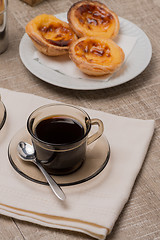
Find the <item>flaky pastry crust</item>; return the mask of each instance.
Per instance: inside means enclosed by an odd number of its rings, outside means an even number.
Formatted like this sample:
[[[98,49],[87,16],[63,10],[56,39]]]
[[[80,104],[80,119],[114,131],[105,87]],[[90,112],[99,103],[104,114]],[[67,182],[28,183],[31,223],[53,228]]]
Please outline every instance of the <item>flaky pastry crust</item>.
[[[119,69],[122,64],[124,61],[125,55],[123,51],[113,40],[95,37],[83,37],[74,42],[70,45],[69,54],[69,55],[71,59],[81,71],[89,75],[95,76],[99,76],[112,73]]]
[[[68,21],[71,27],[77,35],[78,37],[89,36],[97,36],[101,37],[110,38],[112,39],[118,34],[120,26],[118,16],[105,5],[97,1],[91,1],[83,0],[85,1],[80,1],[72,5],[67,14]]]
[[[26,32],[29,36],[37,49],[44,54],[50,56],[55,56],[62,55],[68,53],[69,47],[70,44],[78,38],[69,26],[68,23],[62,21],[54,16],[45,14],[43,14],[36,17],[27,24],[26,28]]]

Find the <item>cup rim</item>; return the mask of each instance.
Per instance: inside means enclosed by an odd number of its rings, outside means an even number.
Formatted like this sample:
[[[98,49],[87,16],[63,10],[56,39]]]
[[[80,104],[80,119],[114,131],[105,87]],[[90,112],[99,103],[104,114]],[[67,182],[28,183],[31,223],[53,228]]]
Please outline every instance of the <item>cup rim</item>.
[[[88,134],[91,128],[91,124],[90,124],[88,129],[87,127],[87,130],[83,136],[76,140],[68,143],[52,143],[46,142],[37,137],[33,132],[30,126],[30,123],[29,123],[33,114],[37,111],[38,111],[47,107],[56,106],[60,105],[63,106],[67,106],[73,108],[74,108],[80,111],[86,115],[89,121],[89,123],[91,123],[91,119],[89,115],[86,111],[81,108],[70,104],[56,103],[52,103],[50,104],[46,104],[37,108],[33,111],[32,112],[29,116],[27,120],[27,129],[30,135],[36,140],[43,144],[50,146],[61,147],[59,146],[63,147],[65,146],[67,147],[73,144],[78,143],[84,139],[85,139],[85,138]]]

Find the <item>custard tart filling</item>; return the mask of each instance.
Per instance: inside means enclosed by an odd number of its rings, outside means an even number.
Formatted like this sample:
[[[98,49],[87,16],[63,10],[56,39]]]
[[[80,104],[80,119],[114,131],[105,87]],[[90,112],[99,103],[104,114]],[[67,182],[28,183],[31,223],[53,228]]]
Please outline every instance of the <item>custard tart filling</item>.
[[[113,38],[118,34],[119,28],[119,22],[118,17],[114,12],[109,9],[103,4],[99,2],[95,1],[82,1],[72,5],[72,6],[68,12],[68,20],[71,27],[79,37],[86,36],[100,36],[108,38]]]
[[[76,35],[75,34],[71,28],[69,27],[68,23],[62,21],[54,16],[50,15],[43,14],[41,15],[36,17],[28,23],[26,27],[26,31],[29,36],[38,50],[47,55],[53,56],[65,54],[67,51],[68,53],[69,46],[72,42],[73,41],[77,39]]]
[[[115,42],[110,39],[105,39],[94,37],[84,37],[79,39],[72,44],[70,48],[69,53],[71,59],[77,66],[81,71],[89,75],[101,75],[113,73],[115,71],[120,67],[124,60],[125,55],[123,51]]]

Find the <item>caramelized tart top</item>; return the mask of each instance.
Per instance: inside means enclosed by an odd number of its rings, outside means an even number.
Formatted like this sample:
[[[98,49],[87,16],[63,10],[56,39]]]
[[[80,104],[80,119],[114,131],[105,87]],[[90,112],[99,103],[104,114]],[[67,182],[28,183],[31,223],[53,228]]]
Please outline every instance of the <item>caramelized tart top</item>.
[[[72,28],[76,33],[79,37],[86,36],[100,36],[109,38],[113,38],[118,34],[119,28],[119,22],[118,17],[114,12],[109,9],[103,4],[99,2],[95,1],[80,1],[71,6],[71,7],[68,12],[68,20]]]
[[[69,55],[72,60],[77,66],[81,71],[89,75],[99,76],[101,75],[113,73],[115,71],[121,66],[124,61],[125,56],[123,51],[113,40],[109,39],[102,38],[96,37],[90,37],[85,37],[79,38],[79,39],[72,43],[69,49]]]
[[[110,40],[100,40],[96,38],[85,38],[80,41],[78,41],[74,48],[75,55],[79,58],[82,58],[86,61],[90,63],[94,63],[102,65],[109,65],[113,60],[113,58],[116,63],[116,59],[118,64],[119,60],[119,54],[122,54],[118,51],[120,50],[114,46],[116,45]]]
[[[54,45],[60,47],[68,47],[75,38],[75,34],[74,33],[67,23],[62,21],[58,19],[55,16],[43,14],[41,15],[36,17],[26,25],[26,31],[31,38],[36,41],[40,41],[40,38],[45,41],[52,45]]]

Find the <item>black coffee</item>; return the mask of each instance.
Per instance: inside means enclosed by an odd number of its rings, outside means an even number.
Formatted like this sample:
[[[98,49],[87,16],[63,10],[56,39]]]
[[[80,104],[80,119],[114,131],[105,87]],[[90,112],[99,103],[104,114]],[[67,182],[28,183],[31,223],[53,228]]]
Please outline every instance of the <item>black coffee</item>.
[[[77,141],[83,139],[84,133],[84,128],[79,122],[74,119],[68,117],[58,116],[51,116],[53,117],[46,118],[39,122],[36,127],[34,133],[37,137],[46,143],[52,143],[53,145],[46,146],[48,144],[38,143],[33,137],[32,141],[36,152],[36,156],[37,160],[41,162],[41,163],[48,173],[56,175],[61,175],[68,174],[78,169],[82,164],[85,159],[86,147],[86,141],[81,141],[77,143]],[[72,143],[71,146],[67,144]]]
[[[36,126],[35,131],[35,135],[40,139],[48,143],[57,144],[65,144],[73,142],[78,140],[82,138],[84,134],[84,129],[82,125],[77,121],[74,119],[67,117],[58,117],[52,116],[54,117],[47,118],[43,120]]]

